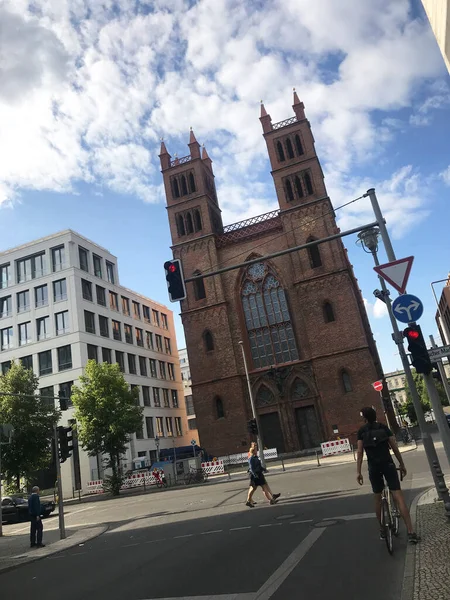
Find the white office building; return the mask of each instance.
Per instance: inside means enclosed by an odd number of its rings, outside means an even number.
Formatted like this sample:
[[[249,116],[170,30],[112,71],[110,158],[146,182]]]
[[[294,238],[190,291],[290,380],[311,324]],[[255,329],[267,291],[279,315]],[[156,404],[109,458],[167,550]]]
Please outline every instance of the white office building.
[[[192,384],[187,349],[185,348],[178,351],[180,364],[181,373],[187,418],[188,432],[191,437],[191,441],[195,440],[200,447],[201,445],[198,434],[195,411],[192,395]]]
[[[59,391],[69,398],[71,387],[78,380],[88,359],[94,359],[100,362],[117,362],[130,386],[138,388],[144,410],[142,431],[132,435],[123,466],[130,469],[133,460],[139,457],[154,461],[157,456],[156,437],[160,449],[189,444],[191,437],[188,432],[183,390],[172,312],[165,307],[120,285],[117,259],[108,251],[71,230],[67,230],[0,253],[0,365],[2,373],[6,373],[12,360],[19,360],[39,376],[39,386],[42,396],[58,396]],[[86,489],[87,482],[102,477],[101,459],[89,456],[80,448],[78,460],[68,459],[62,466],[64,497],[71,496],[74,489]],[[73,407],[63,413],[62,422],[65,426],[73,417]]]

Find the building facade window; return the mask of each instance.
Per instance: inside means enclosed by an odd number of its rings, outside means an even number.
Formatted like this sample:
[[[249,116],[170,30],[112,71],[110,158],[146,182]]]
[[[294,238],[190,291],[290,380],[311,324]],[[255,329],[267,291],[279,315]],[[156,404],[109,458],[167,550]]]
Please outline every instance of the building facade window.
[[[96,285],[96,295],[97,303],[102,306],[106,306],[106,291],[103,287]]]
[[[112,320],[113,338],[114,340],[121,341],[122,339],[121,327],[121,323],[115,320]]]
[[[145,417],[146,428],[147,438],[151,439],[155,437],[154,433],[153,424],[153,418],[151,417]]]
[[[329,302],[325,302],[323,306],[323,309],[324,319],[326,323],[334,322],[335,320],[334,310],[332,304]]]
[[[1,364],[1,375],[6,375],[10,369],[11,367],[11,361],[6,361],[2,363]]]
[[[277,141],[276,144],[277,154],[279,162],[285,162],[285,155],[282,143],[280,142],[282,141]]]
[[[144,347],[143,332],[143,330],[139,328],[135,328],[136,340],[136,344],[141,347]]]
[[[157,378],[157,371],[156,364],[156,360],[152,359],[149,359],[150,367],[150,374],[152,378]]]
[[[163,421],[163,417],[156,417],[156,432],[158,437],[160,438],[164,437],[164,430]]]
[[[353,390],[351,378],[349,374],[346,370],[342,370],[341,373],[341,377],[343,389],[345,393],[353,392],[351,391]]]
[[[54,302],[62,301],[67,299],[67,290],[66,279],[62,279],[53,282],[53,294]]]
[[[79,261],[80,269],[86,272],[89,272],[88,255],[88,251],[80,246],[79,247]]]
[[[72,394],[73,381],[68,381],[70,382],[65,382],[60,384],[59,387],[59,392],[62,397],[62,398],[67,399],[68,403],[68,407],[73,405],[71,398]]]
[[[62,335],[70,332],[69,317],[69,311],[63,311],[55,314],[55,326],[56,335]]]
[[[52,359],[51,350],[47,350],[38,354],[39,374],[41,376],[53,373],[52,372]]]
[[[175,369],[174,364],[169,362],[168,364],[167,362],[168,375],[170,380],[175,381]]]
[[[9,327],[2,329],[0,332],[0,344],[1,350],[6,350],[14,347],[13,328],[14,327]]]
[[[114,292],[110,291],[109,294],[110,306],[111,310],[119,311],[118,299],[118,295]]]
[[[156,387],[154,387],[153,390],[153,397],[154,405],[155,407],[159,407],[161,406],[160,395],[160,389]]]
[[[283,178],[283,183],[285,191],[286,199],[288,202],[292,202],[313,194],[314,192],[312,184],[312,178],[309,171],[303,171]]]
[[[150,323],[151,321],[150,312],[150,308],[147,306],[143,305],[143,316],[144,320],[146,323]]]
[[[142,386],[143,396],[143,400],[144,406],[148,406],[149,407],[151,406],[150,387],[148,386]]]
[[[28,355],[28,356],[21,357],[20,361],[23,367],[28,370],[30,369],[33,370],[33,359],[32,355]]]
[[[160,375],[161,379],[167,379],[166,370],[166,363],[163,361],[159,361],[159,367]]]
[[[167,437],[173,437],[173,430],[172,417],[165,417],[165,418]]]
[[[222,399],[220,397],[216,397],[214,401],[215,405],[215,408],[216,418],[219,419],[225,418],[225,413]]]
[[[43,252],[38,254],[16,261],[17,277],[17,283],[28,281],[37,278],[42,277],[45,273],[45,253]]]
[[[188,426],[189,430],[195,430],[197,429],[196,418],[193,418],[188,420]]]
[[[98,350],[97,346],[89,344],[87,344],[87,354],[88,360],[94,360],[98,363]]]
[[[89,301],[91,302],[93,301],[92,284],[92,283],[86,280],[82,279],[81,281],[82,287],[82,295],[84,299]]]
[[[32,342],[31,323],[32,322],[27,322],[25,323],[19,324],[19,346],[22,346]]]
[[[69,345],[58,348],[57,347],[58,363],[58,367],[59,371],[67,370],[72,368],[72,361],[71,346]]]
[[[125,324],[124,326],[125,338],[125,342],[129,344],[133,344],[133,340],[132,327],[129,325]]]
[[[198,271],[197,271],[192,274],[197,277],[193,282],[194,296],[196,301],[206,298],[206,292],[204,283],[204,279],[198,276],[202,274]]]
[[[159,312],[156,310],[152,310],[152,312],[153,324],[157,326],[158,327],[160,327],[160,319]]]
[[[176,436],[181,436],[183,435],[182,428],[181,417],[175,417],[175,432]]]
[[[165,353],[170,355],[172,354],[171,347],[171,342],[169,338],[165,337],[164,338]]]
[[[146,345],[147,349],[151,349],[152,350],[154,349],[153,338],[153,333],[146,331]]]
[[[102,351],[102,359],[103,363],[113,364],[112,363],[112,351],[108,348],[104,348],[103,346]]]
[[[94,273],[96,277],[102,278],[102,258],[97,255],[93,254],[93,259]]]
[[[161,313],[161,322],[162,328],[168,330],[168,319],[166,314],[165,313]]]
[[[116,363],[118,364],[119,368],[122,373],[125,373],[125,362],[124,353],[120,351],[116,350],[115,353]]]
[[[8,288],[11,281],[11,275],[10,264],[4,264],[0,266],[0,289],[4,289]]]
[[[99,325],[100,335],[103,337],[109,337],[109,327],[108,318],[104,316],[100,315],[99,316]]]
[[[128,369],[130,374],[137,374],[136,367],[136,359],[135,355],[131,354],[128,354]]]
[[[51,249],[52,271],[55,272],[59,272],[65,268],[65,250],[64,245]]]
[[[35,288],[35,306],[36,308],[41,307],[48,305],[48,287],[46,283],[45,285],[39,286]]]
[[[134,301],[132,301],[133,313],[134,318],[139,319],[140,321],[141,317],[140,309],[140,305],[138,302]]]
[[[37,333],[37,340],[40,341],[48,338],[51,336],[50,327],[50,318],[48,316],[36,319]]]
[[[206,351],[209,352],[214,350],[214,340],[212,334],[209,330],[206,330],[203,335],[204,342],[205,348]]]
[[[86,332],[90,333],[95,334],[96,330],[95,325],[95,314],[89,311],[84,311],[85,329]]]
[[[163,404],[165,408],[170,408],[169,390],[164,388],[162,391],[163,393]]]
[[[124,315],[129,316],[130,316],[130,308],[129,299],[126,297],[122,296],[121,298],[122,304],[122,311]]]
[[[179,405],[178,400],[178,391],[173,389],[171,391],[172,403],[172,407],[174,408],[178,408]]]
[[[245,280],[242,288],[241,297],[252,357],[255,368],[259,368],[298,360],[298,353],[285,293],[274,271],[267,264],[260,262],[247,267]]]
[[[162,336],[157,334],[155,335],[156,347],[157,351],[162,352]]]
[[[54,386],[50,386],[39,389],[39,393],[40,397],[45,406],[52,407],[54,407],[55,403]]]
[[[319,245],[315,245],[308,248],[308,252],[310,264],[311,268],[314,269],[322,266],[322,261],[320,252]],[[314,241],[316,241],[314,237],[308,237],[307,243]]]
[[[0,298],[0,318],[4,318],[8,317],[12,315],[12,297],[10,296],[4,296],[6,297]]]
[[[114,284],[116,283],[115,278],[115,266],[112,262],[106,261],[106,265],[107,281],[110,283]]]
[[[139,356],[139,361],[140,375],[143,376],[147,377],[147,361],[145,357],[141,356]]]
[[[25,312],[30,310],[30,295],[29,290],[26,290],[21,292],[17,293],[17,310],[20,314],[20,312]]]
[[[190,416],[195,415],[195,411],[194,407],[192,394],[185,397],[186,411],[188,416]]]

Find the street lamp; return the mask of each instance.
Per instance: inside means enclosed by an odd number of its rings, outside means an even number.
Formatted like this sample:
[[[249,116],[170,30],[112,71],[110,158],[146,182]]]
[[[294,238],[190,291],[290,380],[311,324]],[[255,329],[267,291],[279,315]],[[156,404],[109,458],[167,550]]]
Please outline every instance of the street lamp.
[[[160,439],[157,435],[155,438],[156,451],[157,455],[157,462],[159,462],[160,458],[159,451],[160,443]]]

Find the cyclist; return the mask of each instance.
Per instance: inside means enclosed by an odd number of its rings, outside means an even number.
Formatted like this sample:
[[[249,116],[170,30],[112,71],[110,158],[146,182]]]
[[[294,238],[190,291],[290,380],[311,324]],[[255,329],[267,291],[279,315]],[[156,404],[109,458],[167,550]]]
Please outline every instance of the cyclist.
[[[404,477],[407,473],[403,459],[391,430],[386,425],[377,422],[375,409],[372,407],[362,408],[361,415],[366,423],[358,430],[357,481],[362,486],[363,478],[361,471],[364,449],[367,456],[369,477],[375,497],[376,516],[380,525],[380,538],[385,539],[385,529],[381,525],[381,499],[385,479],[393,496],[394,500],[407,528],[409,542],[415,544],[420,540],[419,536],[414,532],[409,511],[402,492],[397,471],[390,452],[391,448],[399,463],[400,471]]]

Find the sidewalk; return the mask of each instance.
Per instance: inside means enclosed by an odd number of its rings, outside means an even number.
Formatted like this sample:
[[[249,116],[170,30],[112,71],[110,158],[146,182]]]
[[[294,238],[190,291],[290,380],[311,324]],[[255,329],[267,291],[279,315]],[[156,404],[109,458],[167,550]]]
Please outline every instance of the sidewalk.
[[[3,535],[0,539],[0,572],[5,571],[23,564],[41,559],[61,551],[66,550],[75,546],[81,546],[90,540],[100,535],[106,531],[107,526],[88,527],[76,529],[70,529],[66,530],[66,539],[62,540],[59,539],[59,530],[55,529],[45,532],[45,521],[44,524],[44,540],[45,548],[40,549],[36,548],[30,549],[29,532],[29,524],[24,523],[24,530],[19,533],[13,534],[8,534],[8,525],[3,525]]]
[[[405,576],[402,600],[448,600],[450,596],[450,564],[448,550],[450,543],[450,522],[446,516],[443,503],[437,500],[436,490],[432,488],[418,499],[416,510],[416,529],[422,540],[418,545],[409,547],[405,567]]]

